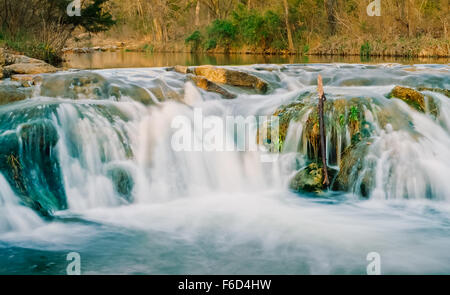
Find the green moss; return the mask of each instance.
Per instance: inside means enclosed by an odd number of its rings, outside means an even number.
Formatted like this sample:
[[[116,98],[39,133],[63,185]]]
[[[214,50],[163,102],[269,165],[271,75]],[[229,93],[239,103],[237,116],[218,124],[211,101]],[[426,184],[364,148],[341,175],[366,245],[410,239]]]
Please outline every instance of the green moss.
[[[390,98],[394,97],[402,100],[412,107],[418,111],[423,112],[425,112],[425,102],[424,97],[422,94],[415,90],[410,88],[400,86],[396,86],[391,92],[388,96]]]
[[[290,189],[299,192],[306,192],[321,193],[324,188],[323,179],[323,172],[324,170],[322,165],[315,162],[313,162],[298,172],[295,176],[290,182]],[[328,174],[330,179],[332,180],[336,174],[335,170],[328,168]]]

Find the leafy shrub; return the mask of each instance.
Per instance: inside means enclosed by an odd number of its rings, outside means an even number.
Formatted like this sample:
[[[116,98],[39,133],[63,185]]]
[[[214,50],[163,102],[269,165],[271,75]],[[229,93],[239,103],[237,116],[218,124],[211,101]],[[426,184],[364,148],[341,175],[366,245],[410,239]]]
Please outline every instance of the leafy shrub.
[[[35,39],[24,34],[18,34],[15,38],[11,37],[8,33],[1,32],[0,35],[1,35],[0,40],[6,47],[24,54],[31,57],[42,60],[48,63],[56,65],[60,63],[62,60],[60,52],[55,49],[50,45],[41,41]]]
[[[222,46],[228,49],[236,39],[237,29],[235,25],[231,21],[227,20],[222,20],[218,19],[213,22],[207,29],[209,39],[215,40],[216,45]]]
[[[306,44],[304,45],[302,50],[303,54],[307,54],[309,52],[310,48],[309,44]]]
[[[214,39],[209,39],[205,42],[204,46],[205,50],[209,50],[213,49],[217,47],[217,41]]]
[[[363,45],[361,45],[360,51],[360,55],[364,57],[369,57],[371,55],[371,51],[372,49],[370,44],[367,40]]]
[[[203,39],[203,37],[200,31],[196,30],[198,31],[195,31],[189,36],[185,39],[185,44],[190,44],[191,50],[192,51],[194,52],[197,51],[201,44]]]
[[[239,5],[237,9],[232,14],[232,22],[238,30],[238,38],[240,42],[248,45],[259,46],[266,48],[271,47],[277,49],[285,49],[286,45],[284,39],[279,37],[284,35],[282,30],[283,26],[282,20],[278,14],[270,10],[263,14],[259,11],[247,9],[244,5]]]

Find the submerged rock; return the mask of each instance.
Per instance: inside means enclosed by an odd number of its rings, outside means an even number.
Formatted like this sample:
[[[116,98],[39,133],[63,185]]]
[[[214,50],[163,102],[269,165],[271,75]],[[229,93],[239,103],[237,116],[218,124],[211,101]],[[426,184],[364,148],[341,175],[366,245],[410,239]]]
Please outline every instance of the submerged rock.
[[[423,95],[419,92],[413,89],[405,87],[400,86],[396,86],[390,93],[388,96],[390,98],[394,97],[402,100],[415,109],[421,112],[425,112],[426,107],[425,106],[425,102],[424,95]]]
[[[44,77],[41,86],[41,95],[49,97],[58,97],[75,99],[90,98],[94,99],[106,97],[106,79],[100,75],[95,73],[84,71],[73,73],[66,73],[54,75],[49,75]]]
[[[428,91],[440,93],[446,95],[448,97],[450,97],[450,89],[433,88],[423,87],[418,87],[417,90],[420,91]]]
[[[342,158],[338,173],[333,188],[337,190],[359,192],[363,197],[368,197],[374,185],[374,171],[369,167],[365,166],[365,160],[371,141],[365,140],[347,147],[342,154]]]
[[[0,170],[8,181],[15,192],[20,198],[25,205],[37,211],[43,216],[50,217],[55,210],[62,210],[67,208],[67,204],[61,171],[56,153],[54,149],[59,139],[57,131],[51,122],[46,120],[39,120],[20,125],[16,131],[11,131],[0,137]]]
[[[126,97],[128,97],[133,100],[138,101],[146,105],[152,104],[153,100],[148,90],[133,84],[129,84],[111,79],[107,79],[100,74],[88,71],[79,71],[81,72],[69,73],[65,73],[54,75],[48,75],[44,76],[41,86],[41,95],[49,97],[57,97],[75,99],[96,99],[100,100],[105,99],[111,99],[120,100]]]
[[[216,67],[210,66],[199,66],[194,69],[194,73],[199,76],[202,76],[211,81],[217,83],[227,84],[232,86],[245,87],[253,88],[264,93],[268,90],[268,83],[265,81],[255,76],[245,72],[223,68]]]
[[[14,102],[23,100],[31,97],[32,94],[31,89],[27,89],[21,85],[13,84],[0,84],[0,105],[2,105]]]
[[[224,98],[231,99],[236,98],[235,94],[229,92],[225,89],[215,83],[210,81],[204,77],[200,76],[188,75],[188,79],[189,79],[194,82],[196,86],[210,92],[214,92],[219,94],[223,96]]]
[[[324,189],[323,178],[323,172],[324,170],[322,165],[313,162],[298,172],[292,180],[291,180],[289,185],[292,190],[299,192],[309,192],[320,193]],[[336,174],[336,170],[332,169],[328,167],[328,174],[331,182]]]
[[[116,192],[128,202],[131,203],[134,201],[132,193],[134,186],[134,181],[130,172],[122,167],[114,167],[109,169],[107,173],[113,183],[114,188]]]

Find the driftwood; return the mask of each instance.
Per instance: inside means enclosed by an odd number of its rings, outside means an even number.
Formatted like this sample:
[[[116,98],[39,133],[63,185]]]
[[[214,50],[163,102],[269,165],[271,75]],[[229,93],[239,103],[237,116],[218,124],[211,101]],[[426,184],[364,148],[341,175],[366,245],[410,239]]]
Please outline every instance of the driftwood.
[[[329,185],[328,170],[327,166],[326,153],[326,139],[324,121],[324,114],[323,116],[324,108],[324,101],[326,101],[326,98],[324,93],[322,79],[321,75],[318,75],[318,91],[319,97],[318,110],[319,118],[320,140],[320,144],[321,154],[323,166],[323,183],[327,188]]]

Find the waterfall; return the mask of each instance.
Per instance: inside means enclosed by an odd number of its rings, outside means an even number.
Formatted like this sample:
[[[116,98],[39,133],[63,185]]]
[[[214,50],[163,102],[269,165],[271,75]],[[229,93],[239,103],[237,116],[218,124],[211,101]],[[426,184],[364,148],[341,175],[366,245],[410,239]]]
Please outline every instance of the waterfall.
[[[308,273],[334,273],[348,264],[351,272],[360,273],[360,267],[353,254],[362,255],[374,245],[396,262],[401,261],[399,249],[414,243],[423,235],[429,238],[428,243],[411,246],[410,251],[414,256],[426,249],[436,249],[432,257],[423,257],[414,262],[388,266],[391,272],[402,270],[415,273],[414,267],[422,267],[433,272],[448,271],[448,266],[436,264],[450,244],[447,237],[448,228],[442,226],[443,237],[434,236],[434,225],[448,222],[450,182],[446,181],[450,172],[450,100],[446,95],[433,89],[449,89],[448,66],[416,67],[415,72],[402,65],[319,65],[275,65],[269,71],[253,66],[237,67],[269,82],[269,92],[264,94],[248,89],[225,85],[226,90],[237,94],[236,99],[225,99],[219,94],[200,89],[183,75],[164,68],[148,69],[123,69],[61,73],[46,76],[31,99],[0,106],[0,233],[19,233],[39,229],[43,237],[59,236],[49,249],[66,249],[69,244],[96,255],[82,245],[69,243],[62,231],[76,230],[85,246],[93,244],[102,249],[115,242],[115,250],[137,244],[136,253],[148,253],[145,245],[163,256],[166,247],[186,247],[202,271],[207,263],[202,255],[216,255],[243,252],[254,258],[261,252],[268,256],[247,269],[233,268],[233,262],[218,260],[217,265],[230,262],[230,272],[240,273],[242,269],[267,272],[270,264],[280,271]],[[317,101],[315,81],[318,73],[323,76],[326,96],[325,113],[328,165],[335,171],[334,186],[321,192],[293,192],[290,183],[303,169],[315,161]],[[425,97],[426,107],[422,113],[398,98],[387,98],[396,84],[416,89]],[[280,135],[269,139],[255,136],[257,132],[275,129],[274,118],[279,119]],[[189,139],[190,150],[176,150],[173,141],[181,136]],[[248,120],[244,134],[237,132],[239,123],[227,124],[228,118]],[[150,244],[129,232],[123,233],[122,228],[145,232]],[[216,123],[220,123],[223,143],[210,135]],[[332,263],[329,259],[336,252],[345,254]],[[400,233],[411,227],[416,230],[401,237]],[[285,270],[277,264],[278,258],[289,266]],[[206,150],[222,143],[224,150]],[[199,253],[206,244],[212,253]],[[392,240],[392,246],[381,243],[384,238]],[[121,237],[110,240],[110,230]],[[182,129],[176,120],[189,122]],[[243,137],[246,141],[243,150],[238,150]],[[416,204],[425,204],[421,212]],[[247,149],[253,144],[257,146],[256,150]],[[248,262],[245,255],[238,258]],[[201,125],[195,122],[201,116]],[[438,217],[430,212],[439,211]],[[98,233],[98,245],[94,233]]]

